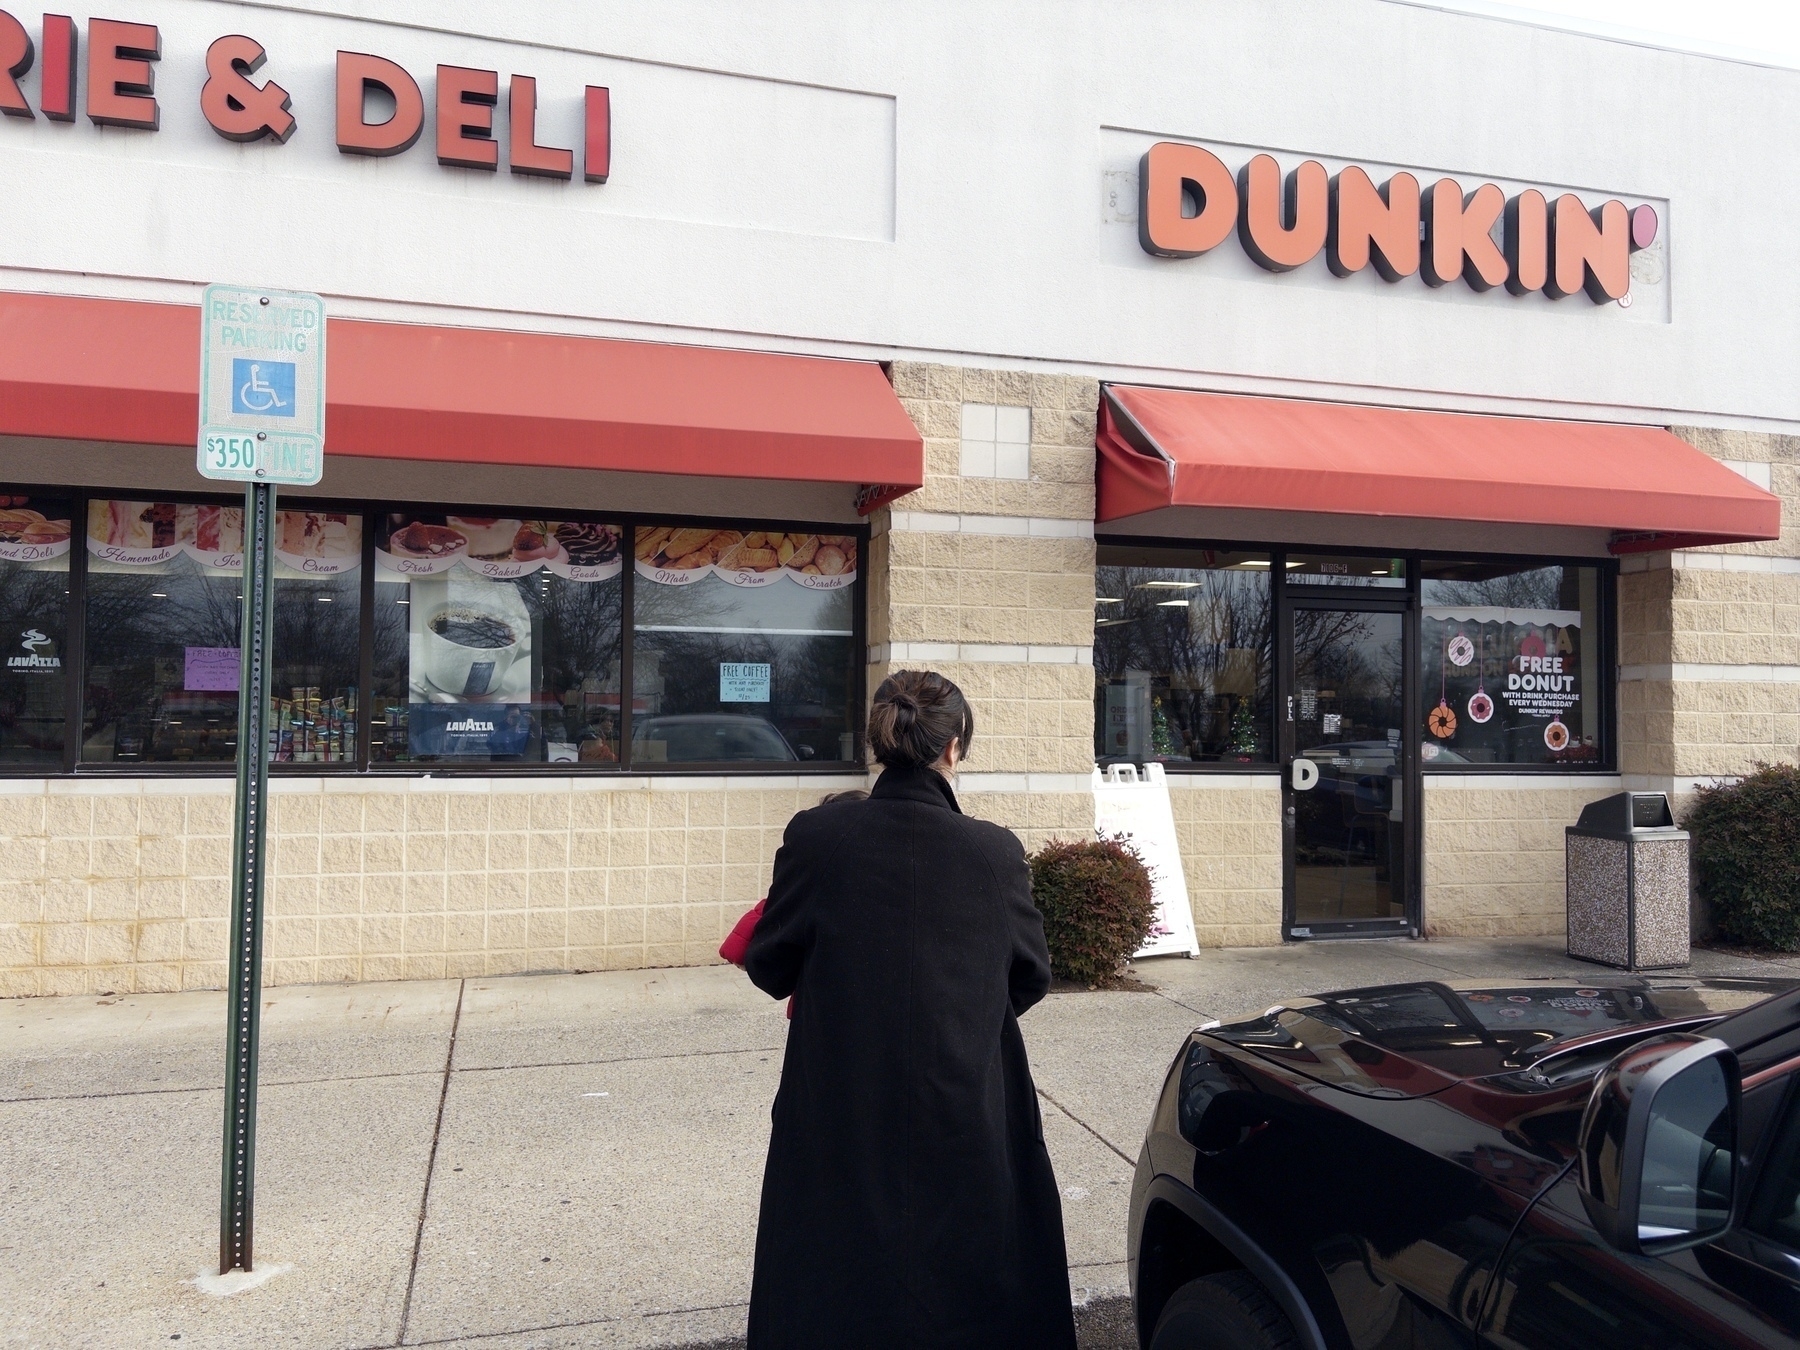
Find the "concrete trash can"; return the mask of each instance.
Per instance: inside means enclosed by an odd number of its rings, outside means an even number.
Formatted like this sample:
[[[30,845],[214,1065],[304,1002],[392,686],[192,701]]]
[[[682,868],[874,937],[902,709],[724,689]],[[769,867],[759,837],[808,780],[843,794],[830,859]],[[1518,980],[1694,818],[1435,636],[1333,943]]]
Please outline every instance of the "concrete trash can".
[[[1572,957],[1632,971],[1686,966],[1689,962],[1689,834],[1675,828],[1666,793],[1623,792],[1589,804],[1565,834],[1566,867],[1567,952]]]

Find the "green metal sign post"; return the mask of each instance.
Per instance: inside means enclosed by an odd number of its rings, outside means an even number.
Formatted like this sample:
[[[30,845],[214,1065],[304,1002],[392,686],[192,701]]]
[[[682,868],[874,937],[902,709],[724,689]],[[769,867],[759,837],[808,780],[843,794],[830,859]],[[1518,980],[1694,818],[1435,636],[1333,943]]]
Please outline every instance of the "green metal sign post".
[[[220,1274],[253,1268],[257,1086],[264,912],[268,841],[269,692],[274,601],[277,484],[317,485],[323,470],[326,324],[323,301],[316,295],[216,284],[203,291],[197,469],[210,479],[245,483],[243,581],[234,860],[219,1248]]]
[[[255,1144],[265,881],[267,871],[269,648],[273,632],[276,487],[253,483],[245,491],[243,601],[234,865],[224,1139],[220,1220],[220,1273],[253,1268]]]

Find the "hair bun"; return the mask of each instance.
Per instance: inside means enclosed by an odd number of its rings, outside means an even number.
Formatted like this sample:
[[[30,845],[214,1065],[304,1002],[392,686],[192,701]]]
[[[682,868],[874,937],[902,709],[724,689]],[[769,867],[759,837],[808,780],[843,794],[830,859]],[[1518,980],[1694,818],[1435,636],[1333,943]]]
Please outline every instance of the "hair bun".
[[[939,761],[951,740],[959,739],[965,756],[974,732],[973,719],[962,694],[952,682],[933,672],[904,670],[891,673],[876,691],[870,709],[868,729],[870,747],[876,759],[888,767],[924,767]]]

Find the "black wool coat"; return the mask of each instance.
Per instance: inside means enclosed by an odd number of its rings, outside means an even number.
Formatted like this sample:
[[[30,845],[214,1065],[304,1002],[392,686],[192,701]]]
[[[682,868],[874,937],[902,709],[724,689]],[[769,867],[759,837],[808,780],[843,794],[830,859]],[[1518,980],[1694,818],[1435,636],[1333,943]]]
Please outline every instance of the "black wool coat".
[[[763,1186],[747,1338],[750,1350],[868,1347],[1075,1350],[1061,1208],[1017,1016],[1042,998],[1051,982],[1048,955],[1020,841],[1005,828],[962,815],[950,786],[935,770],[883,771],[868,800],[826,804],[793,817],[775,861],[772,886],[745,960],[751,979],[772,997],[795,997]]]

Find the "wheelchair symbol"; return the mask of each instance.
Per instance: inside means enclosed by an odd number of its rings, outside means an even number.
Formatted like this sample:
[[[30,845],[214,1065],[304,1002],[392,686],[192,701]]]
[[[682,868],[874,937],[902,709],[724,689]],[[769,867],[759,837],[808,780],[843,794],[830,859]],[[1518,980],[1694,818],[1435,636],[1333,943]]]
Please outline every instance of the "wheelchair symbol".
[[[294,363],[233,359],[232,412],[291,418],[295,416],[294,405],[295,368]]]
[[[256,412],[267,412],[287,406],[273,388],[261,382],[259,365],[251,363],[249,380],[239,389],[239,400],[250,410]]]

